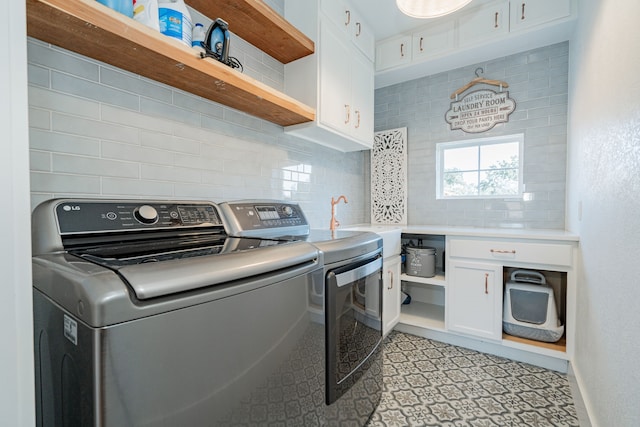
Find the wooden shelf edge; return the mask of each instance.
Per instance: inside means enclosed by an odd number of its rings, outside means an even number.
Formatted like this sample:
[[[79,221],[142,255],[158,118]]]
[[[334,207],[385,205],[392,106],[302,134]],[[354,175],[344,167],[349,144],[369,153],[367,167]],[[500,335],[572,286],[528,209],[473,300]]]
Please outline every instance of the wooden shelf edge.
[[[212,59],[200,59],[196,51],[139,23],[92,0],[27,0],[27,35],[194,94],[283,126],[298,124],[315,120],[315,110],[280,92],[256,80]]]
[[[314,42],[262,1],[248,0],[185,0],[187,4],[211,19],[221,18],[229,24],[229,30],[279,61],[285,64],[314,53],[315,48]]]
[[[552,343],[532,340],[503,333],[502,337],[504,341],[509,341],[521,344],[528,345],[540,348],[557,351],[562,353],[566,353],[566,338],[564,335],[558,342]]]

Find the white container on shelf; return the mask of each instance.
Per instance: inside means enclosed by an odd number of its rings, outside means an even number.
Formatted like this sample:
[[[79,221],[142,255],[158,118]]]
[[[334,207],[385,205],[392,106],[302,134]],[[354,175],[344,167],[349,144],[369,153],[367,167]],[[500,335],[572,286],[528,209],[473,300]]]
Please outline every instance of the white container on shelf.
[[[133,0],[133,18],[137,21],[159,32],[159,21],[158,0]]]
[[[183,0],[159,0],[159,22],[160,32],[165,35],[176,39],[191,47],[192,33],[192,23],[190,13]]]

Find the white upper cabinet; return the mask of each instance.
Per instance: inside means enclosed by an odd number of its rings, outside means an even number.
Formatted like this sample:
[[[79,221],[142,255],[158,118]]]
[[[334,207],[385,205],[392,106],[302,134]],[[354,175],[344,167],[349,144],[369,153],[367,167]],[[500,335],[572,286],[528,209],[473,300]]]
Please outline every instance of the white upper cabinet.
[[[320,52],[320,104],[319,119],[325,124],[342,133],[351,133],[349,124],[353,108],[351,98],[351,82],[350,51],[343,41],[343,37],[330,30],[329,25],[325,23],[321,23],[320,45],[324,47]]]
[[[366,22],[361,14],[353,7],[349,6],[350,24],[350,31],[352,40],[358,48],[370,61],[374,61],[375,57],[375,37],[371,27]]]
[[[321,0],[320,4],[316,1],[302,1],[285,2],[285,18],[298,28],[306,32],[308,37],[316,41],[316,54],[285,64],[285,92],[294,98],[316,107],[316,118],[314,122],[286,127],[285,132],[344,152],[370,149],[373,145],[374,109],[374,68],[372,59],[366,55],[360,43],[364,40],[364,31],[369,28],[346,2],[339,0]],[[371,35],[369,56],[373,56],[373,36]]]
[[[321,0],[321,9],[324,15],[334,23],[337,28],[344,31],[352,41],[369,60],[373,61],[375,52],[375,39],[371,28],[365,21],[360,13],[354,7],[350,2],[339,0]]]
[[[320,45],[326,47],[320,50],[320,62],[322,66],[320,70],[320,103],[319,120],[325,125],[356,140],[366,141],[372,138],[373,124],[374,86],[371,62],[365,57],[350,50],[348,45],[339,34],[331,30],[331,26],[326,23],[321,23]]]
[[[412,59],[411,48],[412,40],[411,36],[402,36],[386,40],[385,42],[379,43],[376,47],[376,70],[382,70],[399,66],[410,63]]]
[[[501,1],[492,3],[472,9],[460,16],[458,21],[459,29],[459,40],[460,46],[479,44],[497,37],[506,35],[509,30],[509,3],[505,1]]]
[[[423,30],[413,33],[412,38],[412,58],[416,60],[429,59],[446,53],[454,48],[455,36],[455,31],[454,20],[437,23]]]
[[[382,87],[423,76],[437,73],[504,56],[569,40],[577,17],[577,0],[477,0],[452,15],[425,21],[424,26],[407,33],[401,33],[377,42],[375,63],[376,75],[376,87]]]
[[[373,144],[374,114],[375,93],[374,84],[373,64],[365,57],[359,54],[353,56],[351,63],[351,73],[350,77],[351,85],[351,117],[347,124],[353,137],[359,141],[366,141],[368,148],[372,148]]]
[[[560,19],[569,17],[571,14],[571,0],[511,0],[511,31],[526,29],[554,21]]]

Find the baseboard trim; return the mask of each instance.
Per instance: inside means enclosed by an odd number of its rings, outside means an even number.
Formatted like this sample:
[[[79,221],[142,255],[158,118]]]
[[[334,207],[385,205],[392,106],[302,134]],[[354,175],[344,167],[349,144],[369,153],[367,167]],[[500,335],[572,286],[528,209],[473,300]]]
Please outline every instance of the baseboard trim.
[[[588,399],[582,392],[582,390],[586,390],[580,371],[575,368],[574,364],[570,362],[567,374],[568,376],[571,391],[579,422],[581,427],[598,427],[593,416],[593,408]]]
[[[438,331],[401,323],[398,323],[394,329],[398,331],[466,348],[522,362],[567,374],[568,365],[568,361],[566,360],[501,345],[497,343],[482,340],[474,338],[468,338],[461,335]]]

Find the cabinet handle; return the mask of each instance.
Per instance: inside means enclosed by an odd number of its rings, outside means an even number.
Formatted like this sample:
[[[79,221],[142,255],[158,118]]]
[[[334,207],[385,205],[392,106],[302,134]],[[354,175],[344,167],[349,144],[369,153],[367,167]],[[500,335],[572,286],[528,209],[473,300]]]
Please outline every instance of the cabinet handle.
[[[488,278],[489,274],[487,273],[485,273],[485,294],[488,294]]]
[[[498,22],[499,12],[497,12],[496,11],[495,16],[494,28],[498,28]]]
[[[357,121],[355,127],[356,129],[359,128],[360,124],[360,118],[361,120],[360,112],[361,111],[357,110],[355,112],[357,116]]]
[[[423,46],[423,42],[424,38],[422,37],[421,36],[419,43],[419,49],[422,53],[423,49],[424,51]]]
[[[386,289],[390,290],[393,289],[394,282],[394,278],[393,271],[391,270],[389,270],[388,273],[390,277],[390,286]]]
[[[350,17],[350,12],[349,10],[345,10],[346,19],[345,24],[345,26],[348,26],[350,24],[350,20],[351,16]]]
[[[357,29],[356,32],[356,37],[359,37],[361,33],[361,24],[362,23],[358,22],[356,24]]]
[[[524,20],[525,18],[525,8],[526,4],[524,1],[522,4],[522,11],[521,20]]]
[[[348,124],[350,120],[350,108],[349,104],[345,104],[345,111],[346,113],[345,124]]]
[[[502,250],[490,249],[491,254],[492,253],[503,254],[516,254],[516,250]]]
[[[400,48],[400,53],[401,57],[404,57],[404,43],[401,43]]]

